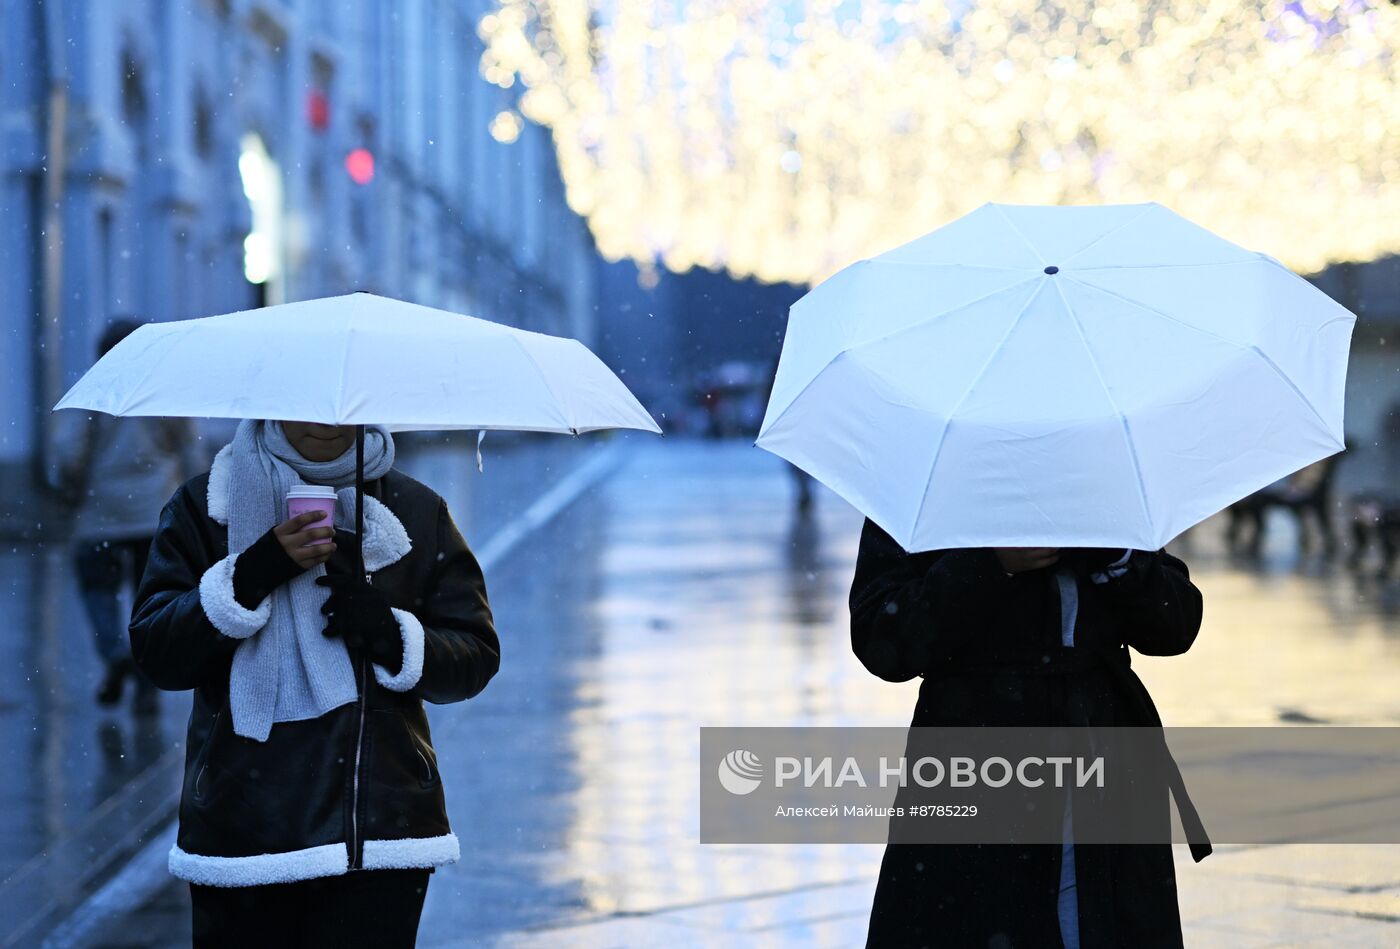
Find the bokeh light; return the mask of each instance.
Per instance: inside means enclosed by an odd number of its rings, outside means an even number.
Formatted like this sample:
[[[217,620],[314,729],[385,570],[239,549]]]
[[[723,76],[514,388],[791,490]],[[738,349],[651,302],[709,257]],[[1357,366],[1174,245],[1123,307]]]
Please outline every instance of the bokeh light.
[[[346,156],[345,163],[347,174],[357,185],[365,185],[374,179],[375,167],[374,156],[368,149],[362,147],[351,150]]]
[[[1108,203],[1156,200],[1226,237],[1308,272],[1339,260],[1365,260],[1400,248],[1400,8],[1384,0],[1063,0],[823,0],[778,4],[700,0],[679,4],[569,0],[506,0],[479,25],[487,46],[481,73],[503,87],[522,83],[521,112],[552,129],[572,208],[587,216],[601,250],[608,258],[657,261],[678,272],[700,265],[768,280],[815,281],[857,259],[923,234],[988,200],[1018,203]]]
[[[514,143],[518,138],[523,126],[520,117],[514,112],[507,110],[498,113],[493,119],[489,126],[490,133],[495,140],[504,144]]]

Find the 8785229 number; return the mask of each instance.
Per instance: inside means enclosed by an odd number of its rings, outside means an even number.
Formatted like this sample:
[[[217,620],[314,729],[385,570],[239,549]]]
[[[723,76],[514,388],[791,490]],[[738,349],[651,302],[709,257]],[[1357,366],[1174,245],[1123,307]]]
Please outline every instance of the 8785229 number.
[[[939,804],[937,805],[918,805],[908,806],[904,809],[909,816],[918,817],[976,817],[978,813],[978,805]]]

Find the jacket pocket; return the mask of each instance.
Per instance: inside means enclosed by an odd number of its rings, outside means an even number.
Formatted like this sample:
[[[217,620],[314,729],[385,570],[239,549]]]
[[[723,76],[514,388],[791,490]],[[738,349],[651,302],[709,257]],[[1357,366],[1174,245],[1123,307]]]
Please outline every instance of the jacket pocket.
[[[209,734],[201,749],[192,789],[193,798],[197,802],[203,802],[206,798],[210,778],[208,772],[211,755],[223,715],[224,709],[222,705],[216,712],[211,723]]]
[[[420,765],[419,780],[421,787],[428,788],[438,783],[439,777],[435,762],[435,752],[418,735],[409,722],[405,720],[404,722],[409,741],[415,753]]]

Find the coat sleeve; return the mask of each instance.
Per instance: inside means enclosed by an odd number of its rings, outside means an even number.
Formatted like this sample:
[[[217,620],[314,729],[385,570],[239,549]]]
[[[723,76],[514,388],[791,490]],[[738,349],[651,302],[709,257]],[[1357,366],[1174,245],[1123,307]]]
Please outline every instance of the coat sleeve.
[[[390,689],[413,692],[426,701],[441,704],[466,700],[480,693],[499,669],[500,651],[481,568],[455,524],[445,503],[439,498],[437,516],[437,561],[420,605],[413,612],[395,610],[405,639],[405,664],[394,682],[375,670],[381,684]],[[413,639],[421,641],[421,652],[416,656]]]
[[[906,681],[928,671],[935,663],[955,657],[979,629],[987,630],[986,617],[995,600],[1010,591],[1011,581],[989,549],[951,549],[939,552],[931,562],[909,555],[882,529],[867,519],[862,535],[850,597],[852,650],[871,673],[890,681]]]
[[[187,485],[180,488],[163,509],[138,591],[128,632],[135,662],[158,687],[169,690],[190,690],[203,684],[212,670],[225,668],[240,640],[221,632],[213,623],[201,598],[213,596],[218,602],[207,607],[225,618],[230,630],[254,632],[267,620],[265,615],[243,609],[232,599],[231,558],[215,561],[215,553],[207,549],[197,525],[202,514]],[[234,630],[241,619],[244,626]]]
[[[1162,550],[1156,551],[1133,551],[1122,574],[1107,580],[1102,586],[1120,614],[1127,644],[1144,655],[1167,656],[1183,654],[1191,647],[1199,631],[1203,614],[1203,601],[1200,592],[1191,581],[1186,563]]]

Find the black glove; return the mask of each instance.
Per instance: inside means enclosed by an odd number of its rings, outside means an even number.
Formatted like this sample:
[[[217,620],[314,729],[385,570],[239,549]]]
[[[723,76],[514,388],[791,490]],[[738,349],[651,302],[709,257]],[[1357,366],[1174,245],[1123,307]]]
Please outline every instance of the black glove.
[[[273,529],[269,530],[236,557],[232,581],[235,600],[246,609],[255,610],[259,604],[279,586],[302,573],[304,568],[287,553]]]
[[[403,641],[397,620],[392,613],[387,599],[378,589],[349,573],[328,574],[315,580],[317,585],[329,588],[331,592],[321,611],[329,618],[323,633],[329,637],[339,636],[352,652],[365,654],[392,675],[397,675],[402,668],[403,654]]]

